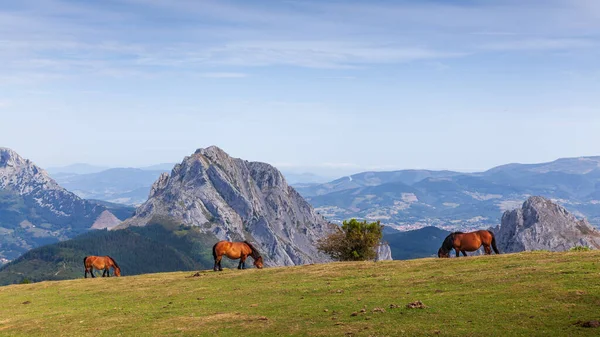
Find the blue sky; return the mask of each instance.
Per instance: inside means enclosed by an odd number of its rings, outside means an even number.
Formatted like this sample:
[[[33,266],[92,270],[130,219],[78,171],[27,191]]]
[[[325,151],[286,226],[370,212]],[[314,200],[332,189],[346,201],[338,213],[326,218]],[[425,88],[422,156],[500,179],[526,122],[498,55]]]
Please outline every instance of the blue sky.
[[[409,168],[479,170],[510,162],[538,162],[573,156],[600,155],[600,2],[595,0],[467,1],[256,1],[114,0],[96,1],[24,0],[0,2],[0,145],[10,147],[44,167],[81,162],[111,166],[143,166],[163,162],[177,162],[197,148],[216,144],[235,157],[268,162],[288,171],[308,171],[329,174]]]

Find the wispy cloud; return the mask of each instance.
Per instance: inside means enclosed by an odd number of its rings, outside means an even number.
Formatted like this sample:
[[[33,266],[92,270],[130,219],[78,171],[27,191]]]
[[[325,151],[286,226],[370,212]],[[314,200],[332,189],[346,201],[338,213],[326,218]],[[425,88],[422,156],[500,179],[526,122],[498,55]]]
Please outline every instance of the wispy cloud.
[[[46,77],[84,74],[116,77],[131,76],[155,76],[161,72],[192,72],[215,78],[238,78],[247,76],[249,67],[287,66],[318,69],[361,69],[383,65],[425,61],[431,64],[443,64],[454,59],[485,53],[503,51],[556,50],[598,47],[594,33],[600,28],[597,3],[589,0],[557,0],[525,3],[509,0],[490,3],[451,4],[444,2],[383,2],[291,1],[268,4],[241,1],[141,0],[118,0],[109,4],[102,2],[75,2],[60,0],[23,1],[12,3],[0,12],[0,71],[6,76],[36,73]],[[131,25],[139,28],[131,31]]]
[[[212,78],[244,78],[249,76],[249,75],[245,73],[227,72],[207,72],[209,73],[205,73],[201,74],[201,77]]]
[[[485,44],[481,47],[486,50],[503,51],[513,51],[536,50],[542,51],[551,50],[566,50],[584,48],[590,48],[596,46],[597,44],[594,40],[588,39],[569,39],[557,38],[553,39],[549,38],[545,38],[541,39],[517,39],[499,42]]]

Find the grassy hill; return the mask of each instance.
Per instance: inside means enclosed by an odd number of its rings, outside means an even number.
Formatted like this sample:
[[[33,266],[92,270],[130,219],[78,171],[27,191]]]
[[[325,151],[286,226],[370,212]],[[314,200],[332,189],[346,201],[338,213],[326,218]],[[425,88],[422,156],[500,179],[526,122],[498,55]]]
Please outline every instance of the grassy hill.
[[[239,270],[227,270],[221,273],[206,271],[193,278],[192,272],[161,273],[117,278],[80,279],[0,287],[0,334],[7,336],[89,336],[93,335],[154,336],[172,335],[183,336],[279,336],[283,335],[392,336],[438,335],[443,336],[596,336],[600,329],[581,327],[578,322],[600,319],[600,252],[554,253],[541,252],[446,259],[321,264],[295,267]],[[428,307],[423,309],[408,309],[405,304],[420,300]]]

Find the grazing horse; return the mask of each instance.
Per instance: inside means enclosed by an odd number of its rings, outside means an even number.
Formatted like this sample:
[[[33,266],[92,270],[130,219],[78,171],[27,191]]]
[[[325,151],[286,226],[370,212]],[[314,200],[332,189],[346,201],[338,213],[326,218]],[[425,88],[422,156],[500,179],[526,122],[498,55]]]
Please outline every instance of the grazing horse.
[[[263,259],[258,251],[254,247],[253,245],[246,241],[240,242],[232,242],[223,240],[225,241],[220,241],[213,246],[213,256],[215,261],[213,271],[222,271],[221,261],[224,254],[231,259],[240,259],[238,269],[245,269],[245,261],[248,256],[252,256],[254,260],[254,265],[259,269],[263,268]]]
[[[438,251],[438,257],[443,258],[449,258],[450,250],[454,249],[456,253],[456,257],[459,257],[459,251],[465,256],[467,256],[466,251],[476,251],[483,245],[486,255],[490,255],[491,253],[490,245],[496,254],[500,254],[497,248],[494,234],[490,231],[486,230],[478,230],[478,231],[466,233],[460,232],[453,232],[446,237]]]
[[[121,270],[115,260],[109,256],[88,256],[84,258],[84,266],[85,270],[84,277],[87,278],[88,271],[91,275],[93,279],[95,276],[93,272],[94,269],[103,270],[102,277],[110,277],[110,268],[112,267],[114,271],[114,276],[121,276]]]

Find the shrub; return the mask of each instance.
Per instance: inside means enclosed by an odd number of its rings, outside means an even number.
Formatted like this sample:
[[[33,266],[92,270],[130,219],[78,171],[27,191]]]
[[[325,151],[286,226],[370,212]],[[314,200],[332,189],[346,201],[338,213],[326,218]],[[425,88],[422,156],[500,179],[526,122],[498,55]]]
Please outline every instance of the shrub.
[[[383,227],[379,221],[371,223],[365,221],[361,222],[355,219],[348,221],[344,221],[342,225],[333,233],[318,241],[317,248],[331,257],[335,260],[344,261],[361,261],[374,259],[377,255],[377,248],[381,240]]]
[[[576,252],[589,251],[593,250],[590,247],[586,246],[575,246],[569,249],[570,252]]]

